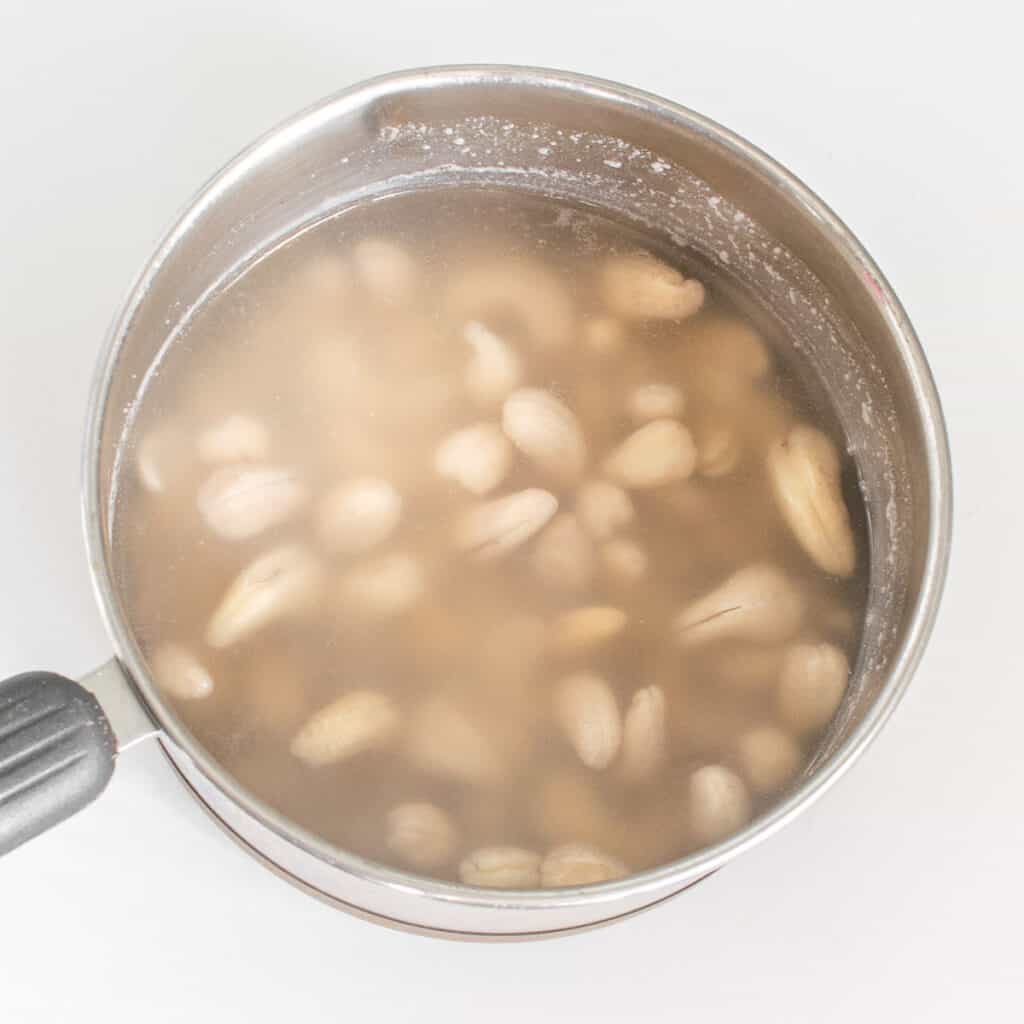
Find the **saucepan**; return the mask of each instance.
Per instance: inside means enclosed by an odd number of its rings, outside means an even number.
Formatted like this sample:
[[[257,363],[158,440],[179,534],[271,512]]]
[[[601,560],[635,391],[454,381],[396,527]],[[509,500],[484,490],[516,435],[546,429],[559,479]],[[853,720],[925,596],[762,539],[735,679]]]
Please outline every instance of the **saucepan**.
[[[192,200],[141,271],[106,340],[92,394],[84,447],[84,522],[91,572],[116,656],[79,683],[51,673],[28,673],[0,683],[0,852],[9,850],[80,809],[104,789],[120,751],[148,737],[158,740],[186,786],[234,839],[274,871],[328,901],[379,921],[450,936],[505,937],[558,933],[622,917],[679,892],[774,833],[822,795],[856,761],[892,713],[919,662],[937,612],[951,540],[951,479],[945,430],[938,398],[922,351],[907,316],[871,257],[826,205],[785,169],[740,137],[683,107],[629,87],[565,72],[503,66],[461,66],[399,72],[358,84],[304,111],[260,139],[221,170]],[[861,645],[844,702],[816,752],[787,796],[732,837],[666,865],[616,881],[554,891],[497,892],[422,878],[356,856],[299,827],[246,791],[196,740],[152,681],[129,623],[115,574],[111,525],[123,439],[153,363],[170,333],[239,268],[299,230],[342,208],[399,191],[436,186],[517,189],[602,208],[705,258],[772,313],[796,347],[796,357],[825,389],[856,463],[869,521],[869,595]]]

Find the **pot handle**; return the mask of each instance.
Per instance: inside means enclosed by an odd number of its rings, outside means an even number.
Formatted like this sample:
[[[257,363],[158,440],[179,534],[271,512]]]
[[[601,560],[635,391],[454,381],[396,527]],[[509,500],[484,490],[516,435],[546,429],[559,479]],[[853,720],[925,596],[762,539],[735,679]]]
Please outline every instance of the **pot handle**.
[[[78,812],[102,792],[112,776],[117,743],[111,723],[96,697],[80,684],[51,672],[36,671],[21,674],[0,682],[0,856]]]

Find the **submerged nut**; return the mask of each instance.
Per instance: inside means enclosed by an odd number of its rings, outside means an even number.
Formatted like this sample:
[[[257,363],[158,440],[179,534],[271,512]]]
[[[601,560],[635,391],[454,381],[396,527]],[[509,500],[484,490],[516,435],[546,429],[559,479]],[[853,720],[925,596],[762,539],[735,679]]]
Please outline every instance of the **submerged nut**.
[[[606,573],[616,584],[627,585],[637,582],[646,575],[649,563],[648,555],[642,546],[635,541],[627,538],[615,538],[602,545],[600,551],[600,558]]]
[[[727,475],[735,469],[740,460],[742,449],[735,432],[725,425],[718,425],[703,431],[699,436],[697,446],[697,469],[702,476],[714,479]]]
[[[766,690],[775,686],[779,677],[784,649],[776,647],[751,646],[747,647],[728,647],[717,653],[709,671],[710,678],[715,684],[740,693],[752,693]]]
[[[564,514],[556,517],[539,536],[531,556],[531,565],[539,579],[550,587],[569,590],[580,590],[588,585],[593,575],[594,559],[592,543],[580,527],[575,516]]]
[[[525,388],[514,392],[505,401],[502,414],[502,425],[505,433],[515,446],[544,472],[558,480],[571,482],[577,480],[584,468],[586,460],[586,444],[582,428],[573,412],[559,399],[549,391],[537,388]]]
[[[340,597],[344,610],[356,615],[374,618],[386,618],[398,615],[413,607],[421,598],[425,589],[424,569],[415,557],[403,552],[394,552],[356,566],[344,575],[340,584]]]
[[[781,718],[798,733],[807,733],[823,727],[830,721],[841,703],[849,679],[850,667],[846,655],[831,643],[816,644],[796,644],[788,649],[783,659],[779,680],[778,705]]]
[[[621,861],[604,853],[595,847],[582,843],[569,843],[555,848],[548,853],[541,865],[541,887],[548,888],[579,886],[604,882],[624,877],[629,874],[629,870]]]
[[[542,264],[523,260],[505,259],[482,264],[472,263],[452,281],[445,300],[449,310],[459,320],[484,319],[494,316],[513,321],[530,343],[543,350],[561,349],[571,342],[575,325],[575,313],[570,294],[560,279]]]
[[[399,804],[389,812],[387,818],[387,847],[407,864],[422,870],[436,869],[451,859],[457,843],[457,831],[450,817],[445,811],[433,804],[424,802]]]
[[[271,622],[303,610],[315,600],[322,579],[319,564],[305,548],[297,544],[286,544],[272,550],[253,561],[231,583],[213,614],[206,631],[206,642],[213,648],[228,647]]]
[[[622,772],[625,779],[631,782],[647,782],[654,778],[662,768],[667,754],[666,731],[666,704],[664,692],[660,686],[651,685],[638,690],[633,696],[624,717],[622,751]]]
[[[740,736],[737,742],[737,756],[741,767],[752,789],[758,794],[769,794],[780,790],[792,780],[800,766],[800,749],[789,735],[775,726],[765,725],[749,729]]]
[[[559,503],[554,495],[542,489],[530,488],[479,505],[465,513],[457,522],[454,537],[456,546],[484,560],[499,558],[510,553],[539,532],[555,514]]]
[[[596,540],[606,540],[629,525],[635,517],[635,509],[631,498],[623,488],[604,480],[592,480],[581,485],[577,493],[576,510],[579,522]]]
[[[586,767],[598,770],[606,768],[617,754],[622,742],[622,723],[615,695],[608,682],[596,674],[585,672],[565,677],[556,684],[554,695],[555,717],[560,727]]]
[[[679,643],[691,646],[722,639],[739,638],[765,642],[787,640],[795,634],[803,620],[805,604],[802,594],[782,571],[772,565],[754,565],[736,572],[709,594],[695,601],[676,616],[672,626]]]
[[[628,623],[626,613],[620,609],[612,606],[592,605],[571,610],[560,615],[552,626],[551,645],[557,652],[568,655],[581,654],[598,648],[619,635]]]
[[[150,660],[150,665],[154,679],[160,688],[174,697],[184,700],[199,700],[211,695],[214,689],[213,678],[209,672],[189,650],[177,644],[169,643],[163,645],[155,650]]]
[[[583,345],[591,353],[598,356],[612,356],[621,352],[625,346],[625,330],[623,325],[620,321],[608,316],[596,316],[587,320],[582,326],[581,330]]]
[[[689,477],[696,464],[696,450],[690,432],[678,421],[670,419],[659,419],[650,422],[633,433],[608,455],[604,464],[605,473],[618,484],[630,489],[649,489]]]
[[[395,702],[386,694],[369,690],[353,690],[314,713],[293,739],[290,748],[292,754],[308,764],[319,766],[340,762],[366,750],[380,748],[393,739],[399,731],[401,717]]]
[[[353,288],[352,271],[347,262],[335,251],[326,251],[302,262],[289,274],[285,296],[284,311],[286,315],[300,317],[303,323],[310,324],[329,322],[337,317],[338,312],[344,308]]]
[[[486,404],[502,401],[521,384],[523,376],[522,360],[513,348],[501,337],[478,321],[471,320],[463,328],[463,337],[472,350],[471,359],[466,367],[464,379],[466,388],[472,398],[479,402]]]
[[[581,841],[601,846],[610,844],[616,836],[619,824],[616,814],[603,798],[600,791],[591,780],[592,776],[557,773],[544,778],[540,785],[535,799],[531,800],[532,825],[548,842],[555,845]]]
[[[482,847],[464,859],[459,866],[459,877],[464,884],[482,887],[505,889],[528,889],[537,888],[540,882],[540,856],[534,852],[513,846]]]
[[[240,414],[232,414],[201,433],[197,440],[197,450],[200,461],[211,463],[259,462],[269,458],[271,445],[270,432],[263,422],[251,416]]]
[[[751,801],[745,785],[735,773],[720,765],[712,764],[700,768],[690,776],[688,788],[690,819],[694,831],[701,841],[708,843],[715,842],[740,829],[750,818],[752,811]]]
[[[392,304],[402,302],[408,297],[416,282],[417,270],[415,263],[405,248],[395,242],[386,239],[368,238],[357,242],[353,248],[353,260],[359,280],[377,300]]]
[[[764,341],[750,325],[738,319],[717,318],[702,324],[700,333],[686,341],[686,351],[690,368],[690,376],[696,389],[717,406],[733,409],[739,414],[743,411],[739,404],[750,396],[754,383],[766,376],[772,364],[771,355]]]
[[[767,463],[774,493],[783,516],[805,551],[820,568],[833,575],[848,577],[853,573],[856,562],[856,549],[847,509],[841,491],[839,455],[832,441],[820,431],[807,426],[798,426],[768,451]]]
[[[510,468],[512,453],[508,442],[499,428],[493,424],[479,423],[462,429],[451,434],[442,441],[435,454],[434,465],[437,472],[441,477],[456,483],[475,495],[483,495],[491,491],[501,483]]]
[[[307,501],[309,492],[293,470],[261,465],[240,464],[224,467],[214,472],[201,486],[197,495],[197,507],[202,518],[215,533],[227,540],[241,540],[249,538],[285,521]]]
[[[322,544],[330,550],[347,554],[361,553],[379,544],[391,535],[400,521],[402,512],[402,497],[388,480],[370,477],[360,477],[343,482],[331,490],[321,502],[317,510],[317,531]]]
[[[292,736],[309,712],[306,679],[295,658],[284,651],[270,651],[262,650],[248,663],[238,700],[238,708],[242,719],[249,728],[278,737]]]
[[[503,768],[493,742],[483,729],[462,708],[442,697],[430,697],[416,709],[409,727],[407,753],[412,763],[422,771],[441,778],[474,785],[494,785],[503,777]]]
[[[685,397],[681,389],[672,385],[663,383],[649,383],[635,388],[628,394],[626,404],[628,412],[633,419],[641,423],[656,419],[670,419],[679,417],[685,408]]]
[[[614,314],[632,318],[681,319],[696,313],[704,303],[704,287],[698,280],[686,278],[674,268],[647,254],[613,255],[602,268],[601,281],[605,303]]]
[[[150,430],[137,442],[135,454],[137,474],[142,486],[151,493],[164,494],[178,485],[187,476],[191,462],[191,455],[178,427],[167,422]]]

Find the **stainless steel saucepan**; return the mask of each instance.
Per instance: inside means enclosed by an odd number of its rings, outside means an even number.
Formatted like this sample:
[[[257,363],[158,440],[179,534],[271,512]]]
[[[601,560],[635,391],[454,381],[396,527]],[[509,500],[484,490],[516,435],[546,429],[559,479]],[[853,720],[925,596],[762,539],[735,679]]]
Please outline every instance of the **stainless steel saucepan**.
[[[92,574],[116,657],[79,684],[49,673],[28,673],[0,684],[0,852],[11,849],[85,805],[105,787],[120,749],[154,736],[195,796],[232,836],[277,872],[336,904],[382,921],[453,936],[525,936],[584,927],[636,911],[685,888],[772,834],[822,794],[858,758],[895,708],[921,656],[936,614],[951,540],[951,478],[943,419],[931,377],[913,328],[878,268],[836,215],[791,174],[746,141],[690,110],[631,88],[573,74],[516,67],[437,67],[393,74],[349,88],[286,122],[239,155],[200,191],[145,265],[107,339],[92,394],[84,451],[84,521]],[[835,722],[801,778],[784,799],[727,840],[656,869],[600,885],[553,891],[495,892],[417,877],[355,856],[300,828],[244,790],[191,735],[148,675],[114,578],[111,525],[117,467],[123,439],[148,372],[173,329],[240,267],[302,227],[351,204],[400,190],[454,186],[527,190],[604,208],[700,255],[771,310],[797,346],[797,359],[826,388],[859,469],[870,525],[870,581],[866,627],[849,690]]]

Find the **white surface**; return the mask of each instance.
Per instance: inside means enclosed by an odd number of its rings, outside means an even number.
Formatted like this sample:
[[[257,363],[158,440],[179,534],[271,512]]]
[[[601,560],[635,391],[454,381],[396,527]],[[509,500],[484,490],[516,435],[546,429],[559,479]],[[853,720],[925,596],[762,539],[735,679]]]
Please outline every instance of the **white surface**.
[[[332,911],[278,881],[226,842],[178,786],[155,748],[126,754],[106,795],[78,818],[0,862],[0,1021],[46,1021],[520,1021],[531,1011],[554,1019],[746,1021],[1017,1020],[1024,992],[1018,919],[1024,901],[1021,630],[1022,488],[1018,446],[1024,426],[1021,290],[1022,168],[1019,31],[995,0],[964,5],[873,3],[561,3],[514,0],[488,12],[467,3],[129,3],[47,4],[0,1],[0,182],[4,198],[0,268],[0,673],[38,666],[79,673],[107,656],[82,550],[77,501],[79,437],[97,344],[130,279],[175,210],[206,176],[258,132],[321,95],[370,74],[402,66],[478,60],[549,64],[627,81],[679,100],[738,130],[788,164],[839,211],[881,263],[919,329],[946,405],[957,477],[957,523],[952,572],[937,632],[909,696],[870,753],[821,803],[777,837],[685,896],[620,926],[556,942],[502,946],[449,944],[388,932]]]

